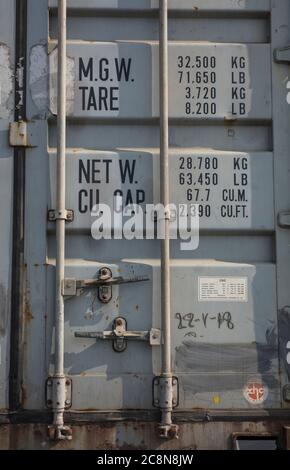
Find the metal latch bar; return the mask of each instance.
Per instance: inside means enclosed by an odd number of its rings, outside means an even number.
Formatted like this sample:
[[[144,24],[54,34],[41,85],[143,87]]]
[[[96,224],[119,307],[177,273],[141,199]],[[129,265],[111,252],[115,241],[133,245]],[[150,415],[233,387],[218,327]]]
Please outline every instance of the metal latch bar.
[[[120,276],[116,277],[113,277],[112,272],[108,267],[104,267],[99,270],[99,274],[98,278],[92,279],[87,279],[79,280],[72,278],[65,278],[63,282],[63,295],[68,297],[80,295],[83,289],[97,288],[99,292],[98,293],[98,297],[101,303],[108,303],[112,298],[112,286],[126,284],[137,283],[147,281],[150,279],[146,276],[137,276],[130,278],[124,278]]]
[[[149,279],[149,278],[145,276],[137,276],[133,278],[128,278],[118,277],[104,280],[99,278],[95,279],[76,280],[76,289],[93,288],[97,288],[103,286],[110,286],[126,284],[131,283],[136,283],[146,281],[150,280]]]
[[[152,346],[161,345],[161,333],[159,329],[152,328],[151,330],[147,331],[131,331],[127,330],[127,320],[121,317],[117,317],[113,322],[111,331],[85,332],[75,332],[75,337],[80,338],[87,338],[99,340],[111,340],[113,343],[113,349],[117,352],[123,352],[127,347],[127,341],[130,340],[147,341]]]

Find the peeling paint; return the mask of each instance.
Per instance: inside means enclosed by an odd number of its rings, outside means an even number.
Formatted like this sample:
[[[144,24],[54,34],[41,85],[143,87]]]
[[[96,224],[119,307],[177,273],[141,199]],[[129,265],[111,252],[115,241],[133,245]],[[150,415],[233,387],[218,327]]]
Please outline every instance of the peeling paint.
[[[10,51],[8,47],[4,44],[0,44],[0,118],[5,119],[9,117],[12,110],[12,102],[11,102],[13,87],[13,73],[10,64]]]
[[[57,115],[57,49],[53,50],[48,56],[46,46],[39,44],[32,47],[30,55],[30,78],[29,82],[31,95],[33,101],[35,105],[40,112],[46,112],[50,109],[53,114]],[[67,114],[71,114],[73,109],[74,99],[74,60],[67,57]]]
[[[50,105],[50,110],[55,116],[57,113],[57,60],[58,56],[57,49],[54,49],[49,56],[49,91],[50,95],[49,99]],[[67,72],[66,76],[67,84],[66,89],[67,93],[66,100],[66,109],[67,115],[71,115],[73,113],[75,96],[75,76],[74,78],[75,66],[74,59],[67,57]]]
[[[48,60],[48,56],[46,51],[46,47],[42,45],[37,45],[32,47],[30,55],[30,78],[29,82],[31,95],[33,101],[37,108],[41,111],[47,111],[48,107],[48,84],[49,82],[48,77],[49,71]]]
[[[17,88],[16,86],[18,97],[16,100],[16,108],[20,111],[22,107],[24,102],[24,63],[25,57],[20,57],[17,66],[16,72],[16,76]]]
[[[258,422],[235,422],[179,423],[179,439],[168,440],[158,438],[156,430],[157,424],[153,422],[129,422],[89,424],[80,423],[72,426],[73,434],[73,441],[66,440],[54,442],[48,440],[47,424],[10,424],[0,425],[0,450],[17,450],[21,449],[28,450],[81,450],[85,449],[90,450],[150,450],[154,449],[163,450],[215,450],[232,449],[234,435],[249,433],[257,437],[265,434],[282,438],[282,432],[283,426],[287,425],[287,421],[277,420],[266,422],[262,420]]]

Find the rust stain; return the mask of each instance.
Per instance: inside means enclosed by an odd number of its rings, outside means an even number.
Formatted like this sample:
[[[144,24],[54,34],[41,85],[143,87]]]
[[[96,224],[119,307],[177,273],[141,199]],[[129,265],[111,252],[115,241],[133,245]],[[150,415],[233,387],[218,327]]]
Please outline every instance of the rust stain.
[[[24,295],[24,309],[23,311],[24,323],[29,324],[34,318],[34,317],[31,310],[30,299],[29,301],[30,289],[26,278],[26,285]],[[24,276],[26,276],[26,266],[24,269]]]
[[[73,441],[52,442],[48,440],[46,424],[20,424],[0,425],[0,448],[4,450],[11,449],[35,449],[72,449],[79,450],[83,449],[92,450],[100,449],[121,450],[147,449],[174,450],[215,450],[232,449],[234,435],[247,433],[261,436],[266,435],[277,436],[279,440],[282,436],[284,426],[288,425],[284,421],[274,419],[270,422],[226,422],[204,423],[180,423],[180,439],[166,441],[159,438],[157,432],[157,423],[151,422],[138,422],[98,423],[76,424],[72,425]]]
[[[224,122],[225,126],[229,126],[233,125],[237,123],[237,118],[232,117],[228,116],[225,116],[224,118]]]
[[[26,323],[30,323],[34,318],[34,317],[31,311],[30,306],[30,305],[27,299],[25,300],[24,311],[24,318]]]

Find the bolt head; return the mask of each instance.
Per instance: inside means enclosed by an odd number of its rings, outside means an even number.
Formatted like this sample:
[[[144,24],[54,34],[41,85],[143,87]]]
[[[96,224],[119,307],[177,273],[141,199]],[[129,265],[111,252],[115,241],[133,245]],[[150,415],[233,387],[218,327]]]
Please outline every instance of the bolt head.
[[[101,275],[104,276],[108,276],[109,274],[110,273],[108,268],[102,268],[101,271]]]

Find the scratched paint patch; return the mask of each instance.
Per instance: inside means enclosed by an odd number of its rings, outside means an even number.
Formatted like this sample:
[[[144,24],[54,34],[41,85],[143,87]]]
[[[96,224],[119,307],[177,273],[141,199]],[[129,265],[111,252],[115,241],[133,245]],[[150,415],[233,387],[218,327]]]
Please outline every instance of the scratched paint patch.
[[[0,44],[0,118],[8,118],[11,112],[12,108],[9,102],[12,95],[13,87],[13,75],[12,70],[10,66],[10,54],[8,46],[4,44]]]
[[[57,115],[57,70],[58,54],[57,49],[54,49],[49,57],[49,81],[50,103],[50,109],[53,115]],[[66,80],[67,84],[66,89],[66,111],[69,116],[73,113],[74,102],[75,100],[75,62],[73,58],[67,57],[66,70]]]
[[[248,382],[244,388],[243,393],[244,397],[250,404],[257,405],[263,404],[267,398],[269,393],[268,387],[265,385],[261,383],[257,382]]]
[[[48,57],[45,46],[41,45],[36,45],[31,49],[30,60],[30,89],[32,98],[35,104],[39,110],[46,110],[48,107],[48,82],[49,72],[48,61]]]

